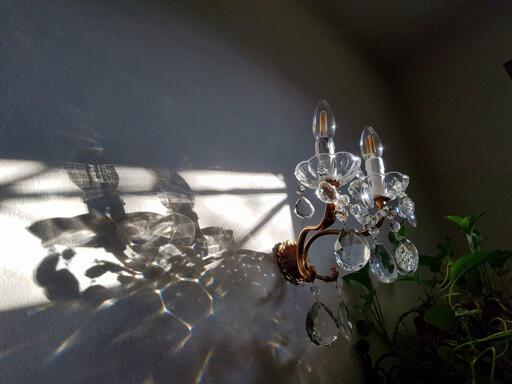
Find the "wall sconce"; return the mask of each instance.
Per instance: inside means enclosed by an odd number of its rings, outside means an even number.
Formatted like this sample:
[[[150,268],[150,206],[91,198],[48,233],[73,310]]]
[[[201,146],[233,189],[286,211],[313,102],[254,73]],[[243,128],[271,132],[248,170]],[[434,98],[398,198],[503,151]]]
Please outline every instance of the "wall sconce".
[[[314,215],[314,207],[304,195],[306,189],[314,189],[316,197],[325,203],[325,211],[320,224],[304,227],[298,237],[297,241],[291,240],[276,244],[273,251],[280,269],[286,279],[293,284],[312,283],[317,279],[327,282],[337,282],[340,271],[353,272],[360,270],[368,263],[370,272],[382,283],[391,283],[397,280],[399,274],[408,274],[416,271],[419,262],[418,251],[412,242],[399,234],[401,218],[406,219],[411,225],[416,226],[413,201],[405,194],[410,177],[398,172],[385,172],[382,142],[373,127],[365,127],[361,133],[360,148],[366,173],[360,170],[361,159],[348,152],[335,152],[334,137],[336,125],[334,116],[327,102],[321,99],[315,110],[312,129],[315,140],[315,155],[308,160],[299,163],[295,169],[295,175],[299,183],[297,190],[299,198],[295,206],[295,214],[306,220]],[[318,329],[314,329],[314,318],[320,309],[325,311],[346,339],[350,339],[347,306],[342,302],[337,315],[317,300],[308,314],[307,325],[309,336],[318,345],[330,345],[337,337],[322,338]],[[321,275],[308,258],[308,253],[315,240],[326,235],[335,235],[334,254],[337,265],[332,267],[329,275]],[[398,241],[390,255],[379,240],[384,224],[388,224],[389,231],[394,232]],[[330,229],[338,220],[342,228]]]

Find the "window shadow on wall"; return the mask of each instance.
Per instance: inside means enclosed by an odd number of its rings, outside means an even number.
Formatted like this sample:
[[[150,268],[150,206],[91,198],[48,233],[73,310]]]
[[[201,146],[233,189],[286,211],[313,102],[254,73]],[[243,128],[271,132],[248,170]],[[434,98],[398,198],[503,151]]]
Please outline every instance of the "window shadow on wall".
[[[310,362],[304,354],[308,348],[303,327],[304,306],[311,298],[287,286],[270,254],[243,247],[255,239],[261,241],[284,222],[272,223],[273,217],[280,212],[290,215],[282,180],[276,177],[275,187],[264,189],[232,189],[229,184],[237,183],[240,174],[226,173],[217,190],[207,187],[209,178],[219,181],[220,172],[188,172],[184,176],[199,188],[196,195],[182,176],[170,170],[131,169],[99,163],[67,163],[59,169],[32,162],[11,161],[2,167],[5,178],[1,188],[3,228],[8,237],[30,239],[25,243],[11,244],[10,253],[15,254],[18,262],[4,266],[20,273],[33,267],[33,280],[49,302],[20,307],[4,308],[0,315],[1,338],[0,365],[5,383],[81,383],[104,382],[118,383],[211,382],[233,383],[246,382],[297,382],[313,375]],[[221,220],[218,209],[236,210],[233,220],[240,219],[240,207],[256,199],[255,211],[262,210],[265,195],[270,196],[270,203],[260,216],[243,227],[202,226],[196,208],[205,213],[210,205],[214,216]],[[17,216],[27,222],[32,214],[43,216],[53,210],[61,215],[29,221],[27,226],[4,226],[11,221],[5,218]],[[24,290],[25,286],[13,279],[10,290]],[[242,177],[262,178],[269,180],[271,175],[243,174]],[[25,174],[16,179],[14,169],[24,169]],[[215,205],[215,196],[220,196],[220,206]]]

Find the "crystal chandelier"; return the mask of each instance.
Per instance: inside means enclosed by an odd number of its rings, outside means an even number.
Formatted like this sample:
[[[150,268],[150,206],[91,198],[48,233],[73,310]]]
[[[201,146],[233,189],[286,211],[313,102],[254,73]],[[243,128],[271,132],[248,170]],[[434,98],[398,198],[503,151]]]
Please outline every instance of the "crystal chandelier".
[[[348,152],[336,152],[333,139],[336,128],[335,120],[328,103],[321,99],[315,110],[312,129],[315,140],[315,156],[298,164],[295,169],[295,175],[299,183],[297,189],[299,197],[295,205],[295,214],[302,219],[310,219],[314,213],[313,204],[303,195],[306,189],[314,189],[316,197],[325,204],[324,216],[319,224],[304,227],[296,241],[289,240],[275,245],[274,254],[284,277],[293,284],[312,283],[317,279],[327,282],[337,282],[340,271],[355,272],[369,264],[369,270],[382,283],[393,283],[400,274],[408,274],[416,271],[418,264],[418,251],[412,242],[400,234],[401,221],[408,221],[412,226],[416,226],[414,203],[406,194],[409,177],[399,172],[385,172],[382,142],[373,127],[365,127],[361,133],[360,146],[365,172],[361,171],[361,159]],[[308,258],[308,251],[316,239],[328,235],[338,236],[333,246],[336,263],[328,275],[321,275]],[[336,315],[323,304],[317,301],[309,312],[307,323],[315,323],[310,317],[324,308],[347,340],[346,325],[350,326],[346,306],[342,303]],[[396,241],[390,255],[380,238],[383,232],[391,232]],[[311,338],[317,344],[323,344],[315,335],[315,331],[307,330]],[[341,227],[335,229],[331,228],[338,221]]]

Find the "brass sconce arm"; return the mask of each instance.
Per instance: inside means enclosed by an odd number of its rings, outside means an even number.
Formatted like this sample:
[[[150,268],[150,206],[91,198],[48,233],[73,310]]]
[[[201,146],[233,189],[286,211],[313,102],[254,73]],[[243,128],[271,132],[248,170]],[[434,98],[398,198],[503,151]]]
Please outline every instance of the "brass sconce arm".
[[[308,252],[314,241],[321,237],[328,235],[340,235],[347,232],[345,229],[327,229],[336,222],[336,208],[335,204],[327,204],[325,208],[324,216],[319,224],[312,226],[307,226],[303,228],[299,235],[297,242],[289,240],[275,245],[273,251],[281,271],[287,280],[297,285],[304,282],[312,282],[317,279],[327,282],[337,281],[339,274],[335,266],[331,267],[331,274],[326,276],[318,274],[315,266],[311,265],[308,256]],[[382,208],[388,199],[384,197],[379,197],[375,199],[375,204],[378,209]],[[368,229],[357,233],[364,236],[369,236]],[[384,219],[381,219],[375,227],[380,227]],[[317,232],[308,237],[311,232]]]

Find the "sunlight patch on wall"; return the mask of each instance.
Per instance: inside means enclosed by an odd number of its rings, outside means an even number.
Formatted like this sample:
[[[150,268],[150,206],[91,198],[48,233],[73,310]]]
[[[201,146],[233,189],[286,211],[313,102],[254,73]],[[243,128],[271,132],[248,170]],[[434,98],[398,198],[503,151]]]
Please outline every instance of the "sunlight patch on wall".
[[[2,200],[0,206],[0,228],[4,240],[2,256],[0,260],[0,290],[4,292],[0,305],[0,311],[46,302],[43,289],[34,282],[34,272],[49,251],[41,245],[41,240],[26,229],[36,221],[59,217],[66,218],[87,214],[88,210],[83,200],[83,192],[72,182],[64,168],[52,168],[38,162],[15,160],[0,160],[0,188]],[[290,207],[287,202],[286,184],[281,176],[268,173],[237,172],[202,170],[191,170],[180,173],[195,194],[195,207],[201,227],[218,226],[233,230],[238,247],[268,253],[277,241],[294,237]],[[165,214],[166,210],[154,188],[158,178],[153,170],[139,167],[115,166],[120,178],[118,190],[126,212],[153,212]],[[78,280],[81,292],[91,284],[91,280],[83,275],[96,259],[117,263],[116,258],[102,248],[77,247],[75,256],[67,267]],[[118,284],[115,274],[108,273],[94,282],[108,287]],[[62,251],[65,247],[57,245],[57,250]],[[64,267],[61,259],[58,268]]]
[[[201,226],[221,225],[229,229],[233,229],[238,246],[264,252],[269,252],[275,243],[284,239],[290,239],[294,237],[290,207],[287,201],[286,185],[282,176],[269,173],[236,172],[212,170],[195,170],[193,171],[179,172],[196,194],[196,208]]]

